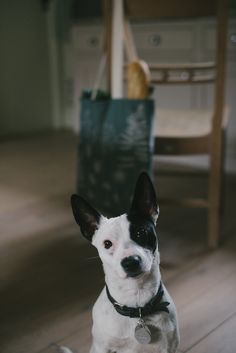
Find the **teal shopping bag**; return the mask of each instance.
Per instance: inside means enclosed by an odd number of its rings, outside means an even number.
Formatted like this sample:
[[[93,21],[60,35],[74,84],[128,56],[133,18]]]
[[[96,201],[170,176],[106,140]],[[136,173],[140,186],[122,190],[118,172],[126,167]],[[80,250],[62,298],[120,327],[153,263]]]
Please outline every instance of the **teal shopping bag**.
[[[117,216],[128,210],[133,190],[138,175],[142,170],[151,173],[151,161],[153,145],[152,128],[154,108],[154,104],[153,100],[107,99],[99,100],[83,99],[81,104],[80,125],[80,134],[78,152],[78,170],[77,189],[79,194],[85,198],[95,207],[106,215],[111,216]]]

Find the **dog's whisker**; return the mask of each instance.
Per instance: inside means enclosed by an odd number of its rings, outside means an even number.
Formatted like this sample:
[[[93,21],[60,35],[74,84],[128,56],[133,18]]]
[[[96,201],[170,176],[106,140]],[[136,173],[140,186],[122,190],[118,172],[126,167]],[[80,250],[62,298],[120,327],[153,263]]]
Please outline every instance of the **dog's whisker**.
[[[99,256],[93,256],[95,257],[91,257],[84,259],[87,260],[92,260],[99,259]]]

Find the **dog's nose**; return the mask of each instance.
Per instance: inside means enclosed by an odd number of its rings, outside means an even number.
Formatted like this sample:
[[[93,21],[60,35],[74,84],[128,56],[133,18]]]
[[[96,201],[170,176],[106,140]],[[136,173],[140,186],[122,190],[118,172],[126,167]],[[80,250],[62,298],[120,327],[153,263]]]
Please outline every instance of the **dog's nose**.
[[[141,265],[142,261],[140,256],[136,255],[132,256],[130,256],[125,258],[121,261],[121,265],[126,273],[131,277],[134,277],[140,274],[141,272]]]

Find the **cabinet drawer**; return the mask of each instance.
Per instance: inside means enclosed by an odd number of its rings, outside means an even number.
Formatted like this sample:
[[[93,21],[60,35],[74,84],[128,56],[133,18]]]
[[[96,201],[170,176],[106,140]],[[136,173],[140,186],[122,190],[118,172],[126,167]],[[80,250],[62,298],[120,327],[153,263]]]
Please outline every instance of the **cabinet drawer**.
[[[101,26],[83,26],[85,27],[79,26],[81,27],[75,27],[73,31],[73,45],[75,50],[81,53],[99,53],[101,52],[103,43],[102,28]]]
[[[213,23],[206,27],[205,35],[203,39],[204,47],[205,50],[211,52],[211,53],[215,51],[216,45],[216,33],[215,24]],[[235,55],[236,53],[236,20],[232,20],[234,21],[230,21],[227,37],[227,43],[228,55]]]
[[[155,26],[151,26],[153,27],[148,29],[144,27],[137,29],[134,28],[134,39],[137,47],[141,50],[150,50],[156,51],[156,49],[165,51],[168,50],[191,50],[193,46],[193,36],[191,27],[184,28],[182,27],[175,27],[169,26],[169,28],[165,29],[161,27]]]

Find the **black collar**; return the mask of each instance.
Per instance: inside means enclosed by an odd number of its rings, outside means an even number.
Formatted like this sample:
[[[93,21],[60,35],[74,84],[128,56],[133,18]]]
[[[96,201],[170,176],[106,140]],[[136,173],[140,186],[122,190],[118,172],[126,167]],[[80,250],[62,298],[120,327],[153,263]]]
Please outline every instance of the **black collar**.
[[[157,294],[147,303],[142,307],[127,307],[126,305],[122,305],[116,302],[114,298],[111,295],[107,286],[106,284],[106,291],[108,298],[111,302],[118,313],[125,316],[129,316],[130,318],[134,318],[143,317],[159,312],[163,311],[169,313],[169,309],[167,307],[170,303],[166,301],[165,302],[161,302],[164,292],[162,285],[161,281],[160,283]]]

